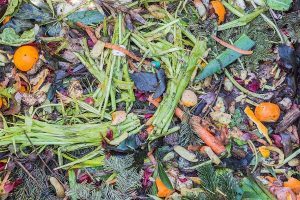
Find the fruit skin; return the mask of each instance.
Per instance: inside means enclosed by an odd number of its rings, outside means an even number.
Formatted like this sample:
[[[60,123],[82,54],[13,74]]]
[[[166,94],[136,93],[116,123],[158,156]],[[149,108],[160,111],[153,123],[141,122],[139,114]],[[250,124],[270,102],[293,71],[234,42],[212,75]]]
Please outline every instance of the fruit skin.
[[[22,46],[18,48],[15,52],[13,59],[15,66],[20,70],[25,72],[28,71],[34,67],[38,60],[39,56],[39,54],[38,49],[32,46],[26,45],[27,46]]]
[[[275,122],[279,119],[280,115],[280,109],[278,105],[273,103],[267,102],[262,102],[264,103],[261,103],[257,106],[256,106],[255,110],[255,114],[256,118],[262,122]]]

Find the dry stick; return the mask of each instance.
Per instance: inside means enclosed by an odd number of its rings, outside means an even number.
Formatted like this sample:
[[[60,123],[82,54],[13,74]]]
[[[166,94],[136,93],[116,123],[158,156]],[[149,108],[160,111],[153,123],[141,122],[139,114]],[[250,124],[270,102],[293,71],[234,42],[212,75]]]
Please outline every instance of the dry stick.
[[[244,50],[237,47],[228,43],[227,43],[224,41],[213,35],[211,37],[216,41],[221,44],[221,45],[230,49],[244,55],[250,55],[254,52],[252,51]]]
[[[20,166],[25,172],[36,184],[40,189],[41,187],[38,182],[32,175],[23,165],[23,164],[18,161],[15,159],[14,158],[14,162],[16,162],[16,164]]]

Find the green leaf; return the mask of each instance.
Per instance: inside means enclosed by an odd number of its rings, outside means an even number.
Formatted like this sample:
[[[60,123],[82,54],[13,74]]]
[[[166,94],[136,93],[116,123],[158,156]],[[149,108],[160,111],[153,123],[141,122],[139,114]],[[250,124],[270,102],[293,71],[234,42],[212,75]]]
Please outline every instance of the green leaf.
[[[292,0],[267,0],[267,3],[269,7],[275,10],[284,11],[290,10],[289,9],[292,3]]]
[[[208,64],[202,71],[195,79],[196,82],[204,79],[231,64],[235,61],[240,57],[243,55],[239,53],[230,49],[227,49],[223,52],[213,60],[208,63]],[[255,44],[256,43],[247,36],[248,35],[243,34],[233,45],[237,47],[244,50],[248,50],[252,48]]]
[[[257,9],[251,13],[244,15],[244,16],[237,19],[229,22],[222,25],[218,26],[218,31],[220,31],[232,28],[241,26],[245,26],[246,25],[257,17],[267,9],[265,8],[259,8]]]
[[[75,23],[76,22],[80,22],[86,25],[94,24],[98,24],[98,23],[103,21],[104,17],[100,12],[96,11],[78,11],[80,12],[76,12],[68,16],[68,20]]]
[[[244,191],[242,199],[265,200],[272,200],[276,199],[266,190],[268,189],[263,188],[261,188],[265,186],[260,186],[253,178],[249,177],[244,177],[241,182],[242,190]]]
[[[0,19],[0,24],[5,18],[5,17],[9,16],[13,16],[12,15],[20,4],[22,3],[22,0],[11,0],[8,7],[7,7],[6,11],[2,17]]]
[[[173,190],[173,187],[166,173],[163,168],[162,164],[160,163],[158,163],[158,173],[159,177],[163,183],[168,189]]]
[[[35,28],[29,30],[24,32],[19,37],[18,33],[17,35],[14,29],[10,28],[5,28],[1,34],[0,35],[0,44],[12,46],[19,46],[30,43],[34,41],[35,41],[35,34],[36,36]]]

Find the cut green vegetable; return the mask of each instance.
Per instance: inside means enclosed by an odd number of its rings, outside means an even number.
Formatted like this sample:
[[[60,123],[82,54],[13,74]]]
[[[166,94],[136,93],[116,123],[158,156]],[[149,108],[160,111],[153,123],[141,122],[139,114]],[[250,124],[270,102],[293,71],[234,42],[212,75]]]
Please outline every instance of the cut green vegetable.
[[[230,49],[227,49],[223,52],[216,58],[210,62],[208,64],[202,71],[195,79],[196,82],[204,79],[212,75],[218,71],[226,67],[231,64],[235,61],[240,57],[243,55],[237,52]],[[243,34],[233,45],[243,50],[250,50],[255,44],[256,43],[247,36],[248,35]]]

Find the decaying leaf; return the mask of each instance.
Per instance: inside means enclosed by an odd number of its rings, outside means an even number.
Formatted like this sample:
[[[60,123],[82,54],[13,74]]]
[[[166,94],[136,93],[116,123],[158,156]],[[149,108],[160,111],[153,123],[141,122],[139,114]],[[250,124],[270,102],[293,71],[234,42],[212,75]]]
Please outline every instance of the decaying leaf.
[[[30,92],[34,93],[39,89],[44,82],[49,73],[49,70],[47,69],[42,70],[35,78],[30,79],[30,84],[33,85],[32,91]]]
[[[213,120],[225,125],[229,125],[231,122],[231,115],[229,114],[218,111],[213,111],[215,112],[210,112],[210,116],[211,116]]]
[[[22,102],[27,105],[30,106],[38,105],[39,104],[43,103],[46,99],[47,97],[45,92],[41,91],[37,91],[36,93],[32,94],[27,93],[23,93],[22,98]]]
[[[77,80],[72,80],[69,87],[68,88],[68,95],[72,98],[73,98],[77,99],[82,97],[83,93],[83,89],[79,81]]]

